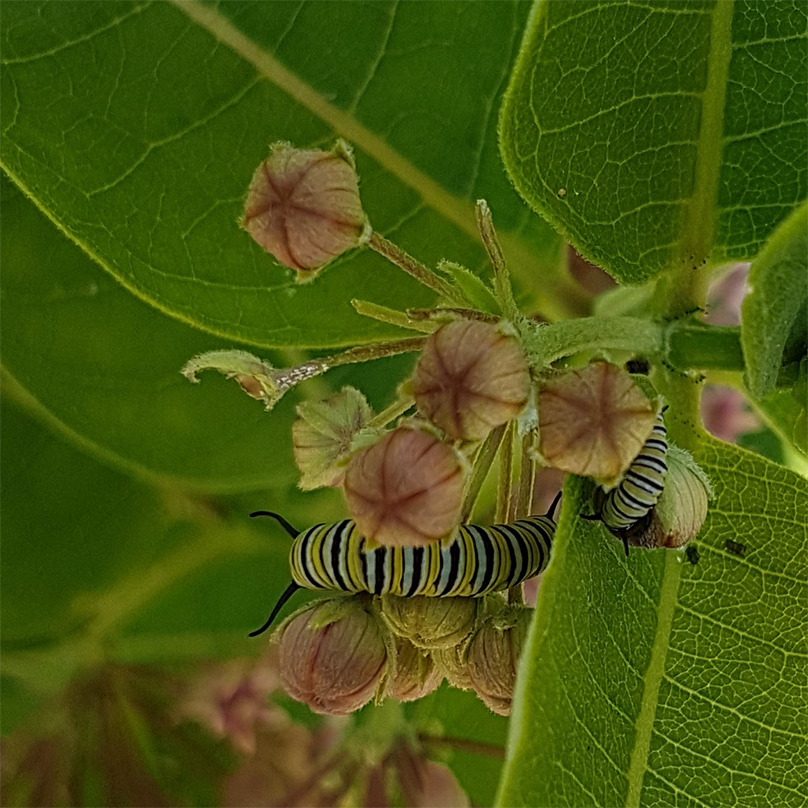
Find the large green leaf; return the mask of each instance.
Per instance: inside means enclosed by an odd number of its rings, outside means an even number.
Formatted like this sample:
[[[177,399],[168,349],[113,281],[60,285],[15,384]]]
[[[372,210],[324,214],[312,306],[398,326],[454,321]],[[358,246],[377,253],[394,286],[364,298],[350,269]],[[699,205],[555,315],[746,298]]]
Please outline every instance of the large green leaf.
[[[305,495],[268,492],[221,500],[192,499],[173,489],[157,490],[104,466],[48,431],[4,398],[2,410],[2,519],[3,551],[1,556],[3,629],[2,652],[2,729],[4,734],[80,672],[107,661],[154,664],[261,652],[264,641],[249,640],[246,633],[263,622],[272,604],[288,583],[288,537],[274,524],[258,524],[248,518],[249,511],[269,505],[280,510],[296,523],[306,525],[314,508],[322,519],[337,516],[341,497],[334,491]]]
[[[673,266],[755,256],[773,229],[808,195],[808,48],[808,5],[796,0],[701,0],[643,3],[540,1],[535,6],[505,99],[501,121],[501,148],[510,177],[529,204],[567,235],[576,248],[622,282],[637,283]]]
[[[167,317],[132,296],[67,239],[6,180],[2,180],[3,269],[0,284],[3,302],[2,333],[3,369],[23,387],[42,416],[101,457],[143,475],[214,491],[293,485],[298,477],[292,461],[290,430],[298,394],[292,393],[270,414],[223,379],[211,375],[199,389],[189,384],[178,371],[196,353],[223,347],[218,340]],[[389,385],[411,366],[411,357],[402,357],[330,375],[334,385],[351,381],[366,390],[373,404],[386,404],[390,393],[371,381],[382,375]],[[303,394],[326,395],[330,388],[316,382]],[[282,366],[294,357],[267,356]]]
[[[808,336],[806,332],[805,311],[808,304],[808,203],[801,206],[781,225],[751,267],[748,282],[751,291],[744,300],[742,312],[742,342],[746,367],[746,380],[751,393],[760,400],[771,393],[777,382],[778,374],[784,364],[799,364],[808,351]],[[793,355],[783,355],[789,342],[793,345]],[[795,329],[799,331],[792,340],[788,339]]]
[[[741,449],[711,440],[702,445],[698,457],[717,490],[697,545],[701,558],[694,567],[675,551],[633,551],[626,561],[620,544],[601,528],[578,519],[587,489],[580,481],[568,486],[554,561],[542,584],[535,619],[521,671],[499,804],[511,806],[803,806],[808,769],[805,715],[808,708],[808,591],[805,575],[808,552],[808,482],[796,474]],[[726,539],[747,545],[745,557],[734,555],[725,548]]]
[[[72,1],[60,3],[8,3],[2,17],[2,165],[17,184],[75,241],[134,293],[173,316],[225,337],[263,346],[331,346],[363,341],[392,330],[357,315],[348,302],[356,296],[399,308],[431,302],[433,296],[369,250],[355,253],[303,290],[235,225],[251,175],[273,141],[283,139],[301,146],[327,145],[339,134],[355,144],[365,206],[375,227],[430,264],[445,256],[479,269],[485,264],[474,221],[473,200],[486,196],[505,235],[505,251],[517,273],[545,276],[530,292],[553,316],[566,308],[553,293],[560,283],[561,243],[548,227],[529,216],[502,174],[494,142],[494,112],[527,10],[523,4],[267,3],[110,3]]]

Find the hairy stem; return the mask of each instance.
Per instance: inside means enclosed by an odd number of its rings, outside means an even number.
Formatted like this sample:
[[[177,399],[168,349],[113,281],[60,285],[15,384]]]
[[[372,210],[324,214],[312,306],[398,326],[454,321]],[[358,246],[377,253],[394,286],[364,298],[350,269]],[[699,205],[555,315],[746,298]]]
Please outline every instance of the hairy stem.
[[[491,261],[494,272],[494,291],[502,311],[503,316],[510,320],[514,320],[520,316],[514,297],[507,268],[494,226],[490,209],[486,201],[481,199],[477,201],[476,209],[477,223],[483,243]]]
[[[461,523],[467,523],[470,519],[480,491],[494,461],[504,436],[506,427],[503,425],[493,430],[488,436],[480,449],[474,462],[474,472],[468,485],[464,498],[464,503],[461,515]]]
[[[465,305],[469,302],[454,288],[429,268],[415,259],[399,247],[374,231],[369,239],[368,246],[420,282],[447,300],[458,305]]]

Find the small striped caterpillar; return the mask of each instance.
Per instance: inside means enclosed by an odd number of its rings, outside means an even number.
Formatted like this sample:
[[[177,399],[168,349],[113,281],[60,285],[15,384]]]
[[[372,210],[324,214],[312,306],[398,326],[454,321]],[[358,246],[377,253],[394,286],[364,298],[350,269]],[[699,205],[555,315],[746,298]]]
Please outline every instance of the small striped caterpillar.
[[[353,520],[346,519],[331,525],[319,524],[299,532],[276,512],[256,511],[251,516],[268,516],[276,519],[294,540],[290,552],[292,582],[282,594],[265,624],[249,636],[257,636],[269,628],[283,605],[300,588],[377,594],[390,594],[405,597],[476,597],[510,588],[537,575],[547,567],[556,525],[552,515],[560,497],[560,492],[546,514],[517,520],[510,524],[487,526],[461,525],[450,543],[437,542],[421,547],[398,547],[376,546],[369,550],[365,537],[360,535]]]

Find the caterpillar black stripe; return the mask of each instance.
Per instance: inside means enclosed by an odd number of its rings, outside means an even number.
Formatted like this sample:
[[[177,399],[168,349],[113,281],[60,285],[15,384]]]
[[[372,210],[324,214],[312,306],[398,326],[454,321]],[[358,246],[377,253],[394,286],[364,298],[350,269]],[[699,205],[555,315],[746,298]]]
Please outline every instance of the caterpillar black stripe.
[[[601,520],[608,529],[623,540],[626,551],[628,555],[628,538],[636,531],[641,532],[647,519],[663,491],[667,470],[666,456],[668,448],[666,427],[663,418],[664,408],[658,415],[651,434],[617,486],[606,493],[599,490],[596,496],[597,515],[589,518]]]
[[[452,541],[445,544],[438,542],[419,547],[398,547],[376,546],[371,549],[350,518],[331,525],[319,524],[301,532],[297,531],[280,515],[266,511],[254,512],[251,516],[270,516],[276,519],[294,539],[290,554],[290,566],[293,581],[281,596],[266,623],[249,636],[256,636],[267,630],[286,601],[300,588],[352,592],[366,592],[378,595],[445,597],[476,597],[509,588],[538,575],[548,566],[556,524],[552,515],[561,494],[558,494],[547,514],[518,520],[510,524],[489,526],[461,525]]]

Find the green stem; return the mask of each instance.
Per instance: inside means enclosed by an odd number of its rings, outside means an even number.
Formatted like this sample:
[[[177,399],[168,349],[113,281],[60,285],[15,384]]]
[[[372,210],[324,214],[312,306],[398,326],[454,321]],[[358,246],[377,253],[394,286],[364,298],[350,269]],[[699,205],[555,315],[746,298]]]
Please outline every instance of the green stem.
[[[495,523],[500,524],[510,522],[510,511],[512,486],[514,422],[510,421],[507,425],[499,462],[499,472]]]
[[[700,380],[669,365],[655,363],[652,378],[657,388],[672,406],[667,419],[668,429],[672,438],[680,447],[691,451],[697,448],[698,441],[703,432],[700,411]],[[686,264],[680,268],[672,270],[658,280],[654,295],[654,307],[661,317],[672,320],[686,316],[690,312],[703,309],[706,298],[707,275]],[[674,328],[675,343],[679,339]]]
[[[670,323],[666,331],[666,360],[675,368],[681,370],[703,370],[744,371],[744,361],[740,338],[740,327],[715,326],[688,319]]]
[[[504,759],[505,755],[504,747],[466,739],[443,736],[419,735],[419,739],[425,746],[441,746],[454,749],[488,756],[499,759]]]
[[[532,450],[536,433],[532,430],[522,437],[520,466],[521,465],[515,517],[522,518],[529,516],[532,509],[536,468],[536,461]]]
[[[486,313],[478,310],[458,307],[442,307],[429,309],[415,308],[407,309],[407,316],[414,321],[431,321],[442,318],[446,319],[447,315],[454,314],[469,320],[474,320],[493,324],[497,324],[501,322],[501,318],[496,315]]]
[[[499,449],[505,433],[505,424],[493,430],[488,436],[480,449],[474,462],[474,472],[464,496],[464,503],[460,522],[465,523],[469,521],[481,489]]]
[[[413,397],[405,396],[398,399],[371,419],[367,426],[374,428],[382,428],[388,425],[392,421],[402,415],[414,405]]]
[[[369,239],[368,246],[420,282],[447,300],[458,305],[467,305],[468,301],[455,289],[430,269],[396,245],[374,231]]]
[[[476,209],[477,223],[483,243],[491,261],[494,272],[494,290],[504,318],[514,321],[521,316],[515,302],[507,268],[499,241],[494,227],[491,213],[487,202],[481,199],[477,201]]]
[[[545,325],[529,323],[527,337],[528,349],[540,365],[547,365],[561,358],[587,350],[608,348],[615,350],[626,350],[642,356],[652,357],[660,354],[664,344],[662,325],[649,319],[632,317],[603,317],[595,316]]]
[[[437,326],[431,323],[415,322],[404,312],[367,301],[358,299],[352,299],[351,304],[360,315],[402,328],[431,334]]]

